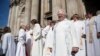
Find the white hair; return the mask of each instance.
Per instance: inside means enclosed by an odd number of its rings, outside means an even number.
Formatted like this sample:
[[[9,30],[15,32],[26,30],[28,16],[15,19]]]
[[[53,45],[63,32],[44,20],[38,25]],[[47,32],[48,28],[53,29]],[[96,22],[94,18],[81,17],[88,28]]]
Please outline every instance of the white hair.
[[[59,9],[58,12],[58,14],[62,14],[66,15],[66,13],[64,9]]]

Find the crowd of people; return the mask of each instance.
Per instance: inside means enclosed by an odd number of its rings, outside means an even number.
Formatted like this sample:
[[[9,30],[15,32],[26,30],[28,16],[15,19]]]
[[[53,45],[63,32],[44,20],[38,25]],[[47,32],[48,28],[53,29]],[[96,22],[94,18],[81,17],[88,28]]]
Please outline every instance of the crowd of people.
[[[48,21],[48,25],[46,27],[42,28],[36,19],[31,20],[31,22],[30,22],[32,26],[31,28],[30,25],[30,24],[25,25],[23,24],[20,26],[17,40],[19,41],[16,44],[15,42],[13,34],[11,33],[11,29],[9,27],[5,27],[4,30],[4,34],[2,36],[0,41],[2,41],[1,46],[3,55],[1,56],[100,56],[100,25],[100,11],[98,11],[96,16],[93,16],[92,12],[87,13],[85,17],[85,19],[81,20],[82,19],[78,14],[74,14],[71,19],[70,21],[66,16],[66,14],[64,10],[63,9],[59,9],[61,10],[58,10],[57,17],[58,15],[58,19],[57,21],[49,20]]]

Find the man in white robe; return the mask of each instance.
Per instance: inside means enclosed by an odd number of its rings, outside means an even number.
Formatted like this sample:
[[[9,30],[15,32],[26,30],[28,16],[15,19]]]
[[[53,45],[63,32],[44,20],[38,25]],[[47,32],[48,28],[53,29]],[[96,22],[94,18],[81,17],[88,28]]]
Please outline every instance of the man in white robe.
[[[16,56],[26,56],[25,44],[26,40],[25,27],[25,25],[22,25],[19,31],[18,40],[17,47]]]
[[[99,54],[100,51],[100,11],[97,11],[97,15],[95,19],[96,26],[97,32],[97,40],[99,43],[99,45],[96,46],[99,46],[98,51],[98,56],[100,56],[100,52]]]
[[[42,56],[43,54],[43,46],[41,34],[41,28],[39,24],[36,19],[34,19],[30,22],[32,23],[34,27],[33,28],[33,32],[32,43],[33,41],[32,45],[31,56]]]
[[[84,21],[83,23],[80,19],[79,21],[79,15],[78,14],[74,14],[72,18],[72,20],[74,27],[76,31],[76,34],[79,46],[79,52],[74,56],[86,56],[85,51],[85,39],[81,37],[86,33],[82,32],[84,31],[84,25],[85,27]]]
[[[50,22],[50,28],[46,36],[46,39],[43,51],[43,56],[51,56],[52,52],[51,52],[53,48],[53,38],[54,34],[53,36],[53,30],[55,23],[55,21],[51,21],[53,22]],[[49,51],[49,49],[50,49],[50,50]]]
[[[30,56],[31,52],[32,42],[32,29],[30,29],[30,25],[26,25],[26,52],[27,56]]]
[[[96,17],[93,16],[92,13],[88,13],[87,16],[88,14],[88,20],[87,18],[85,22],[86,24],[86,33],[87,47],[87,55],[90,56],[100,56],[99,54],[100,54],[98,51],[98,49],[100,49],[99,45],[99,41],[97,37],[96,25],[95,20]]]
[[[50,29],[50,24],[52,20],[47,20],[47,22],[48,22],[46,27],[45,28],[44,27],[42,31],[43,41],[43,47],[45,44],[46,37]]]
[[[98,37],[97,35],[98,39],[100,39],[100,9],[98,12],[97,10],[97,15],[95,20],[97,29],[97,33]]]
[[[3,35],[2,44],[3,54],[6,54],[3,56],[15,56],[16,50],[16,45],[14,40],[14,36],[12,35],[9,27],[5,27],[4,30],[5,34]]]
[[[59,21],[54,27],[54,37],[53,44],[54,42],[52,52],[52,56],[71,56],[71,53],[75,52],[74,53],[74,54],[78,52],[78,43],[76,37],[75,31],[73,26],[71,25],[73,25],[72,22],[67,19],[66,20],[66,16],[64,10],[59,10],[58,13],[58,17]]]

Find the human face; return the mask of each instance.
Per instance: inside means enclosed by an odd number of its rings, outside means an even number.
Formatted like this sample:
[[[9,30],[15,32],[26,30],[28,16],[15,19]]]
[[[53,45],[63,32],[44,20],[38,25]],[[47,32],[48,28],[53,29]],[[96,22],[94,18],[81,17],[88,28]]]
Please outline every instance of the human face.
[[[60,13],[58,14],[58,18],[60,21],[64,20],[65,16],[64,14]]]

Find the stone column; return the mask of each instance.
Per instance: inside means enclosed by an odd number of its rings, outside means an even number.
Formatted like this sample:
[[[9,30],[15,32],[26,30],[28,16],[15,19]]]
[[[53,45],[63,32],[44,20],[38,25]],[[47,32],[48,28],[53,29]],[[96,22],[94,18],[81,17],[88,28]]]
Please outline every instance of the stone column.
[[[67,7],[65,8],[67,8],[67,12],[68,18],[71,18],[73,14],[78,14],[78,10],[77,1],[75,0],[67,0],[66,3],[67,3]]]
[[[45,0],[41,0],[41,23],[40,23],[43,28],[44,25],[44,4]]]
[[[15,33],[14,33],[16,37],[18,34],[18,29],[19,29],[17,24],[18,22],[18,15],[19,9],[18,11],[19,6],[17,4],[15,14],[15,29],[14,27]]]
[[[14,28],[13,29],[14,24],[14,6],[12,6],[11,18],[10,23],[10,27],[13,34]]]
[[[12,30],[12,34],[16,35],[15,34],[15,30],[16,30],[15,26],[17,26],[15,24],[16,20],[15,15],[16,17],[16,6],[14,4],[13,9],[12,13],[13,11],[12,19],[12,25],[11,26]]]
[[[45,4],[44,6],[45,10],[44,8],[45,13],[48,12],[49,12],[49,0],[44,0],[43,4],[44,3]]]
[[[84,17],[86,13],[85,6],[82,0],[77,0],[78,12],[81,17],[84,18]]]
[[[38,10],[39,6],[38,8],[39,4],[39,0],[32,0],[32,4],[31,11],[31,20],[34,19],[38,19]]]
[[[24,20],[25,18],[24,23],[27,24],[30,22],[31,14],[31,0],[26,0],[25,9],[25,13]]]

